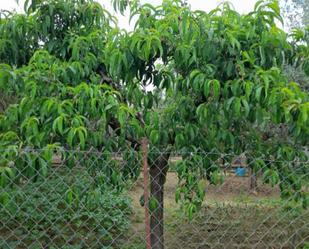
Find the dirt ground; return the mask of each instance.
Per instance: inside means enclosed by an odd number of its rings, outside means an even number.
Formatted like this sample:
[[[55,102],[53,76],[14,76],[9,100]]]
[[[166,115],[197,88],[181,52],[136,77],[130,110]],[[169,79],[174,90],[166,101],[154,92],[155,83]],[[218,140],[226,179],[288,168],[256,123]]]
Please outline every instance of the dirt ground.
[[[306,248],[307,242],[309,245],[309,215],[308,211],[298,212],[294,209],[285,211],[277,205],[280,200],[279,189],[264,185],[259,180],[257,191],[250,191],[250,177],[243,177],[227,176],[223,184],[219,186],[206,185],[206,195],[205,202],[201,211],[196,215],[192,221],[188,220],[178,204],[176,204],[174,195],[178,180],[176,174],[172,172],[168,174],[165,186],[165,243],[167,249],[192,248],[255,248],[259,249],[270,248]],[[133,186],[129,194],[133,200],[132,233],[130,241],[136,244],[129,245],[125,248],[145,248],[143,244],[144,238],[144,228],[143,219],[144,211],[139,203],[139,199],[143,192],[143,182],[141,178],[137,184]]]
[[[205,204],[209,203],[218,202],[222,202],[226,203],[235,201],[236,200],[241,200],[242,198],[253,201],[264,200],[270,199],[271,200],[280,198],[280,193],[278,188],[272,188],[271,186],[263,184],[259,181],[256,191],[250,191],[250,177],[243,177],[227,176],[225,179],[223,184],[215,186],[213,185],[207,185],[205,190],[206,192]],[[175,197],[175,192],[177,185],[178,181],[177,174],[173,172],[169,172],[167,175],[167,178],[165,186],[165,205],[169,207],[178,207],[174,199]],[[143,194],[143,179],[141,178],[132,188],[129,195],[133,200],[133,206],[136,208],[140,208],[139,201],[140,196]]]

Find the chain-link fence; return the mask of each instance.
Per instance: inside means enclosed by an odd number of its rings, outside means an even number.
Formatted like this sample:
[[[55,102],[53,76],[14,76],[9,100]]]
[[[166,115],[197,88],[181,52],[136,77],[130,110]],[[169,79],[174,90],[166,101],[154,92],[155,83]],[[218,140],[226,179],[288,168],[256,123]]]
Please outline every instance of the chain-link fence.
[[[269,157],[253,157],[246,154],[236,155],[216,153],[160,151],[156,149],[148,152],[150,195],[146,200],[151,217],[151,234],[164,228],[164,237],[158,235],[157,239],[164,239],[165,248],[309,248],[309,213],[306,207],[309,189],[309,162],[300,158],[294,158],[288,161],[280,160]],[[137,248],[146,248],[145,218],[144,209],[145,203],[142,152],[130,151],[113,153],[92,151],[65,151],[18,150],[14,151],[2,151],[0,158],[0,248]],[[156,187],[163,178],[164,193],[162,203],[158,203],[156,190],[161,191],[160,187]],[[153,217],[164,200],[164,219]],[[162,179],[156,177],[163,174]]]

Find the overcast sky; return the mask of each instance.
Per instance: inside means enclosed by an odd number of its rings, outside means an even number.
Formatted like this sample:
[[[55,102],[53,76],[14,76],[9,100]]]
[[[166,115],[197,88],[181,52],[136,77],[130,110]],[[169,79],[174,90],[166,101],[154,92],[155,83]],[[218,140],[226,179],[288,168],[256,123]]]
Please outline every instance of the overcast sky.
[[[216,6],[222,2],[222,0],[188,0],[188,2],[192,7],[193,9],[197,9],[207,11],[213,10]],[[236,10],[241,13],[246,13],[252,11],[256,0],[229,0],[233,5]],[[15,9],[18,12],[22,12],[23,8],[24,0],[19,0],[19,6],[15,0],[0,0],[0,9],[10,10],[11,11]],[[128,16],[121,16],[117,15],[118,20],[119,22],[119,26],[126,29],[130,29],[130,25],[128,23]],[[114,13],[110,4],[111,0],[96,0],[103,5],[112,13]],[[150,3],[154,5],[160,4],[163,0],[140,0],[144,3]]]

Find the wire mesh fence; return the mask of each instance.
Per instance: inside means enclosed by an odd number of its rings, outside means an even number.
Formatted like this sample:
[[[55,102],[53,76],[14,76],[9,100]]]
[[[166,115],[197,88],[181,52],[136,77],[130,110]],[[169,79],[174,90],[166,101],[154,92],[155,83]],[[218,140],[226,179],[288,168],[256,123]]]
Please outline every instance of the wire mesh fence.
[[[160,189],[155,186],[162,179],[157,177],[163,174],[164,193],[162,197],[164,202],[164,218],[150,222],[164,229],[164,236],[157,236],[167,248],[309,248],[309,213],[306,207],[309,190],[309,163],[307,159],[295,158],[288,160],[280,160],[269,157],[253,157],[245,154],[237,155],[219,153],[162,151],[154,149],[147,152],[149,172],[150,192],[148,207],[152,219],[154,214],[161,205],[155,197]],[[1,151],[0,168],[0,248],[146,248],[144,183],[142,152],[131,151],[112,153],[108,152],[59,150],[55,151],[33,150]],[[152,227],[152,236],[156,236],[156,228]]]

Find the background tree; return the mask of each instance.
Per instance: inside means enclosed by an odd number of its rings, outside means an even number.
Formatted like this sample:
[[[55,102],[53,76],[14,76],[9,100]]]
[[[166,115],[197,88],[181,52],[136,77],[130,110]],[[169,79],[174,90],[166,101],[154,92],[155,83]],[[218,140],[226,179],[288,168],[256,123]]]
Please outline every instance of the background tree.
[[[280,6],[284,20],[284,25],[286,30],[292,30],[296,28],[302,30],[300,33],[304,31],[308,33],[309,17],[309,1],[305,0],[280,0]],[[294,81],[299,83],[304,89],[308,91],[309,87],[309,77],[303,72],[302,68],[297,67],[297,65],[285,65],[285,69],[284,71],[290,81]],[[308,43],[308,38],[304,40]],[[305,33],[302,37],[305,38]]]
[[[7,64],[1,64],[0,87],[5,93],[17,97],[17,104],[10,105],[0,117],[0,147],[9,152],[0,155],[4,165],[14,162],[15,167],[30,176],[37,171],[47,174],[53,150],[66,149],[64,155],[73,150],[90,150],[110,152],[117,150],[126,151],[128,156],[136,160],[141,138],[146,136],[150,141],[149,163],[150,167],[152,208],[151,213],[151,233],[152,249],[164,248],[163,229],[164,186],[170,153],[176,150],[182,153],[184,159],[177,166],[179,185],[176,191],[176,200],[180,202],[190,218],[201,205],[205,194],[202,182],[204,178],[215,184],[218,180],[220,154],[246,154],[260,159],[252,163],[253,170],[264,170],[269,182],[280,186],[282,197],[288,198],[292,197],[306,208],[308,196],[301,189],[305,180],[304,175],[283,161],[306,158],[302,148],[309,142],[308,117],[309,107],[308,96],[296,82],[289,82],[282,71],[285,64],[295,64],[309,74],[308,46],[305,33],[294,32],[289,40],[287,34],[276,26],[276,21],[282,21],[278,1],[259,1],[251,13],[242,16],[225,3],[211,12],[193,11],[180,0],[165,0],[158,7],[133,1],[113,0],[114,8],[122,13],[128,7],[132,17],[138,16],[134,30],[129,33],[118,28],[115,19],[95,1],[87,0],[28,1],[25,15],[9,14],[1,19],[0,28],[4,34],[1,38],[0,59]],[[113,167],[111,171],[102,167],[98,173],[105,175],[108,184],[119,186],[120,179],[136,178],[139,172],[135,160],[130,160],[124,168]],[[16,161],[16,155],[26,148],[43,151],[32,157],[30,167],[26,161]],[[284,125],[287,138],[271,131]],[[276,159],[276,163],[267,165],[266,161],[270,156]],[[67,162],[68,166],[74,167],[74,154]],[[202,153],[207,153],[207,159],[201,157]],[[7,166],[10,177],[15,177]],[[162,104],[163,93],[167,102]],[[22,43],[23,36],[27,42]]]
[[[309,25],[309,1],[307,0],[280,0],[280,5],[285,22],[285,24],[289,29],[297,27],[298,28],[303,28]]]

